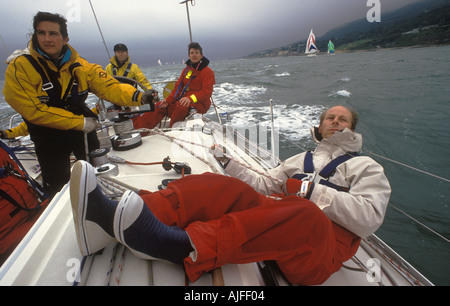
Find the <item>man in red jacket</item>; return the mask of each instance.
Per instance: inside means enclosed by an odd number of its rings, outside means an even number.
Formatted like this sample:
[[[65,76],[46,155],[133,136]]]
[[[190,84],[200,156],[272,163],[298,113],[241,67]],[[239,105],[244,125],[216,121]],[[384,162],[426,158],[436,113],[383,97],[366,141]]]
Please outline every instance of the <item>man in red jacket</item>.
[[[186,68],[183,70],[170,95],[156,106],[155,112],[145,113],[140,116],[133,119],[135,129],[142,128],[154,128],[166,115],[171,118],[170,127],[175,123],[183,120],[188,114],[191,108],[195,108],[198,113],[203,114],[207,112],[211,104],[210,100],[215,82],[215,78],[213,70],[208,66],[210,62],[203,54],[201,46],[197,42],[193,42],[188,45],[188,50],[189,59],[186,63]]]

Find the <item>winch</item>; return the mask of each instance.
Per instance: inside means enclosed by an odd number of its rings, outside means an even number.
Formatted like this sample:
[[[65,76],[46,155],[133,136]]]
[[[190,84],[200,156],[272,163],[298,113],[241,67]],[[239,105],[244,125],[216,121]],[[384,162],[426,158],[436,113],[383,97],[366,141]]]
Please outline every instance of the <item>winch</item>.
[[[100,176],[104,175],[105,176],[117,176],[119,172],[117,165],[110,163],[107,154],[111,151],[107,148],[101,148],[90,152],[88,155],[92,164],[94,165],[96,174]]]
[[[133,132],[134,129],[132,120],[128,117],[119,113],[119,116],[110,120],[114,123],[113,127],[116,134],[111,137],[111,141],[113,149],[117,151],[123,151],[132,149],[137,147],[142,144],[142,140],[141,136],[139,132]]]
[[[145,103],[150,109],[146,110],[141,109],[136,111],[129,111],[128,107],[125,109],[117,105],[113,105],[107,108],[106,108],[103,100],[102,99],[97,103],[100,113],[99,115],[102,121],[108,119],[113,122],[114,130],[116,134],[110,137],[112,148],[117,151],[123,151],[135,148],[142,144],[141,134],[138,132],[134,132],[134,127],[131,118],[137,114],[141,114],[145,112],[153,112],[155,109],[155,102],[160,101],[156,90],[147,90],[146,87],[136,80],[130,78],[119,76],[114,76],[119,82],[133,85],[137,88],[139,87],[144,90],[142,97],[146,96]],[[149,91],[151,95],[146,95]],[[111,118],[111,115],[116,117]]]

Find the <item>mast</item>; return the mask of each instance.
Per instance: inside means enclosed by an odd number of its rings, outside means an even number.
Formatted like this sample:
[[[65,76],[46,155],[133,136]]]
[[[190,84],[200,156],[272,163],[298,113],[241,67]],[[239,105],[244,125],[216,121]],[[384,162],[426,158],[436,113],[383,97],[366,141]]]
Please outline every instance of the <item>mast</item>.
[[[99,30],[101,36],[108,56],[108,61],[111,57],[105,40],[99,23],[93,6],[91,2],[91,0],[89,0],[90,5]]]
[[[186,5],[186,9],[188,22],[189,32],[190,38],[190,42],[192,42],[193,41],[192,36],[191,26],[190,19],[188,4],[188,2],[191,2],[192,7],[194,5],[193,2],[195,0],[185,0],[179,3],[180,4],[184,4]]]

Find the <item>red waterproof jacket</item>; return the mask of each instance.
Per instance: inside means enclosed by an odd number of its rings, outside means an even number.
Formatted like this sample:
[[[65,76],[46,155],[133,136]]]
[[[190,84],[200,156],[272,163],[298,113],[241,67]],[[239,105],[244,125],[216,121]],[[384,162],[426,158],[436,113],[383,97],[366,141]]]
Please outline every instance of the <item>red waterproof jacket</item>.
[[[200,113],[206,113],[211,105],[210,99],[212,95],[215,82],[215,76],[213,71],[209,66],[210,61],[205,57],[203,57],[201,62],[197,65],[193,65],[189,59],[186,63],[186,67],[182,72],[171,93],[166,99],[170,106],[183,97],[188,97],[191,101],[191,107],[193,107]]]

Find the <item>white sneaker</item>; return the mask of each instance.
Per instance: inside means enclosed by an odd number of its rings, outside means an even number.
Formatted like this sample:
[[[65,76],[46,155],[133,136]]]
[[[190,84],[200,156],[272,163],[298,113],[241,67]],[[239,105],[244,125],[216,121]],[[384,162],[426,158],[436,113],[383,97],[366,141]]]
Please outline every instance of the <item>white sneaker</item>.
[[[72,169],[70,183],[70,195],[76,232],[79,248],[83,256],[92,254],[104,248],[116,240],[100,225],[108,221],[95,220],[94,216],[102,218],[104,214],[91,213],[92,211],[105,210],[109,210],[109,214],[114,214],[113,208],[107,204],[115,203],[104,197],[107,200],[99,201],[92,201],[92,193],[96,194],[96,199],[103,199],[102,195],[97,187],[97,181],[94,168],[90,164],[85,161],[77,161]],[[103,203],[107,201],[112,203]],[[112,219],[111,226],[112,228]]]

